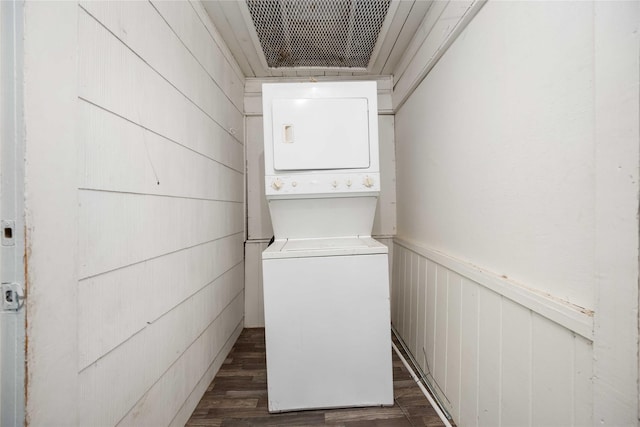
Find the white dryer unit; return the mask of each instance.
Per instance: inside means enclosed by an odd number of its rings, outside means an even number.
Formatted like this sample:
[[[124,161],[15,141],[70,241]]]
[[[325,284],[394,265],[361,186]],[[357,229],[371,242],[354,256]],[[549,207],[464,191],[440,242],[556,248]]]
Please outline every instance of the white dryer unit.
[[[295,83],[263,85],[266,192],[276,241],[263,252],[263,273],[269,410],[273,412],[322,408],[383,405],[393,405],[388,268],[388,249],[371,237],[379,184],[377,114],[377,94],[375,82],[352,82],[348,83]]]
[[[345,83],[280,83],[263,85],[263,108],[265,155],[265,189],[273,225],[275,238],[336,237],[347,235],[370,235],[375,213],[376,200],[380,190],[379,171],[377,107],[376,82],[349,82]]]

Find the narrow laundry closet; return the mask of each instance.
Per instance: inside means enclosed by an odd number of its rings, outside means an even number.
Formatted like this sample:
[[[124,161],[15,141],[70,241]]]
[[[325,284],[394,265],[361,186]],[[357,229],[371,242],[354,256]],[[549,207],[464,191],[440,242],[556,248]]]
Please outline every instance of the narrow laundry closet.
[[[640,408],[638,327],[640,150],[640,3],[623,1],[347,0],[31,1],[0,1],[0,296],[0,425],[7,426],[363,425],[551,426],[636,425]]]

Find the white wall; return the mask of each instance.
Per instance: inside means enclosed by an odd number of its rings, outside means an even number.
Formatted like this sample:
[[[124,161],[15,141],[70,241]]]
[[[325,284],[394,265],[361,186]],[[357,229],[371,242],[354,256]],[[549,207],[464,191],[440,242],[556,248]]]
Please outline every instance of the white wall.
[[[243,77],[199,2],[83,2],[79,3],[28,3],[26,12],[25,75],[27,170],[27,226],[29,238],[28,368],[27,413],[30,425],[183,425],[228,353],[243,326],[244,274]]]
[[[467,28],[463,39],[454,44],[397,114],[398,156],[407,167],[398,168],[398,197],[412,202],[398,205],[398,234],[429,244],[431,248],[451,254],[583,307],[593,307],[594,263],[594,217],[593,56],[592,6],[588,3],[560,4],[552,8],[544,4],[499,5],[488,2]],[[415,220],[427,205],[430,209],[428,221]]]
[[[581,2],[498,2],[488,1],[428,70],[423,61],[434,56],[416,55],[406,69],[427,69],[427,75],[407,99],[402,96],[410,85],[397,80],[393,100],[401,105],[396,115],[397,201],[398,232],[393,293],[393,321],[425,370],[429,370],[459,425],[578,425],[601,421],[611,425],[635,425],[637,417],[638,183],[638,3]]]
[[[264,327],[264,312],[262,294],[262,272],[261,254],[273,233],[270,217],[264,191],[264,151],[261,86],[263,82],[272,81],[284,82],[291,81],[303,81],[303,79],[287,78],[272,79],[247,79],[245,89],[246,134],[247,196],[247,231],[245,275],[246,279],[245,289],[245,324],[249,327]],[[389,238],[395,234],[395,173],[394,118],[391,114],[391,97],[392,79],[388,77],[362,77],[361,80],[372,79],[378,82],[379,137],[381,186],[372,233],[378,239],[389,246],[391,242]],[[314,77],[319,81],[331,81],[350,79],[337,77]]]

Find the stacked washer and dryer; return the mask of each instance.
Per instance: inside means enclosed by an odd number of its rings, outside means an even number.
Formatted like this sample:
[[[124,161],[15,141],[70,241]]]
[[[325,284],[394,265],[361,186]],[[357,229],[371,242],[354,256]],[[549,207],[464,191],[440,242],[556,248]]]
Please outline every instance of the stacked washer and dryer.
[[[388,268],[388,248],[370,237],[380,188],[376,82],[342,82],[338,83],[288,83],[263,85],[264,140],[265,146],[265,187],[274,233],[274,242],[262,253],[269,412],[324,408],[393,405]]]

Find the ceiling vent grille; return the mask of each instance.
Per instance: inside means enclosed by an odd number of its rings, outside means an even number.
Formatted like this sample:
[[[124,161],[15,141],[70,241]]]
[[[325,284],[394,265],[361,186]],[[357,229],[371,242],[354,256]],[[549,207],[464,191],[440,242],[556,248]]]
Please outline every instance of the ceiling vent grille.
[[[377,39],[389,7],[391,0],[246,0],[247,5],[261,45],[268,66],[274,68],[312,67],[325,68],[367,68],[376,44]]]

